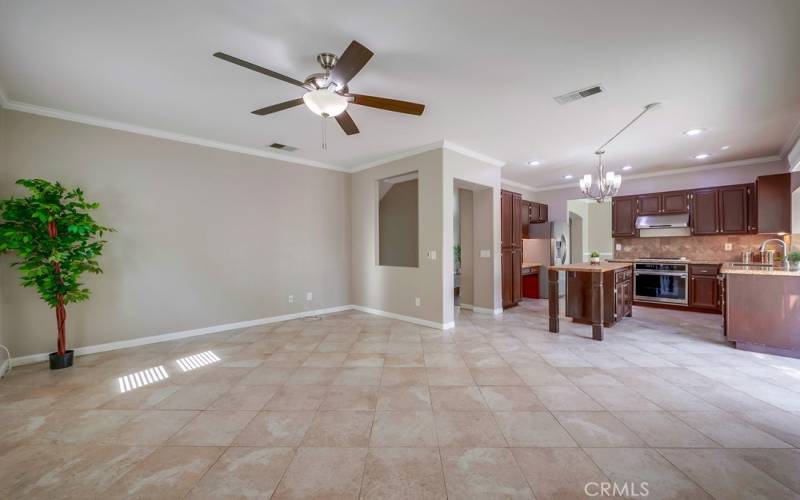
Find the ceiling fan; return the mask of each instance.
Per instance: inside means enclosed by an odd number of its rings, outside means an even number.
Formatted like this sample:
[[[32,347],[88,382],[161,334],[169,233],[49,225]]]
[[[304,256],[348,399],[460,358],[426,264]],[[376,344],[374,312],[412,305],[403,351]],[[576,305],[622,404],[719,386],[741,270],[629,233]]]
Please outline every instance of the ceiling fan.
[[[334,117],[345,133],[351,135],[359,133],[358,128],[346,109],[350,103],[369,107],[420,116],[423,112],[425,106],[417,103],[359,94],[349,93],[348,82],[363,68],[373,55],[371,51],[356,41],[352,41],[340,58],[331,53],[321,53],[315,58],[325,72],[311,74],[303,82],[222,52],[212,54],[216,57],[243,67],[300,87],[306,90],[302,97],[265,107],[251,112],[262,116],[304,104],[314,113],[325,118]]]

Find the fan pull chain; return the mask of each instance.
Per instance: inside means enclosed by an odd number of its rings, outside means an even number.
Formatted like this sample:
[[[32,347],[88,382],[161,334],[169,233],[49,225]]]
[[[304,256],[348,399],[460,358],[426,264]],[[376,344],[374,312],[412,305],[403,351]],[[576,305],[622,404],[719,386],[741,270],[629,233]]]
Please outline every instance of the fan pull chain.
[[[323,150],[327,150],[326,130],[326,126],[327,118],[323,116],[322,119],[322,148]]]

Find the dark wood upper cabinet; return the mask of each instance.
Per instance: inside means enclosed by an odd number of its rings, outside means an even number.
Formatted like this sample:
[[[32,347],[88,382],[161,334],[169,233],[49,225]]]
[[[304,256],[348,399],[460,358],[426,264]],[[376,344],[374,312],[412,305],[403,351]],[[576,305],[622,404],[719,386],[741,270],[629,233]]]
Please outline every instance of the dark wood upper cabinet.
[[[511,234],[512,241],[512,245],[521,247],[521,241],[522,237],[521,230],[521,215],[522,203],[521,196],[518,194],[512,197],[512,236]]]
[[[717,188],[703,189],[692,191],[691,216],[692,235],[710,235],[719,233],[719,219],[718,215],[719,207],[719,192]]]
[[[536,223],[540,221],[540,204],[535,202],[530,202],[530,214],[529,219],[532,223]]]
[[[505,191],[501,191],[501,247],[510,247],[512,244],[512,220],[513,198],[512,193]]]
[[[538,223],[547,222],[548,218],[548,207],[547,205],[535,202],[526,202],[530,204],[529,213],[529,223]]]
[[[758,201],[757,190],[754,183],[747,186],[748,202],[748,232],[753,234],[758,232],[758,210],[757,199]]]
[[[738,186],[728,186],[719,188],[719,232],[725,234],[745,234],[749,232],[748,223],[748,185],[740,185]]]
[[[662,204],[661,202],[662,198],[660,194],[649,194],[645,195],[640,195],[637,197],[638,209],[638,215],[659,215],[662,211]]]
[[[668,192],[661,194],[661,206],[662,214],[666,214],[687,213],[689,210],[689,200],[687,191],[676,191],[672,192]]]
[[[509,191],[501,190],[501,270],[503,307],[509,307],[517,304],[521,297],[521,271],[522,249],[522,207],[523,203],[520,194]]]
[[[757,233],[791,233],[791,173],[785,173],[776,175],[760,176],[756,179],[757,202]]]
[[[531,204],[530,202],[523,200],[521,203],[521,209],[520,214],[521,222],[521,228],[522,238],[527,239],[529,236],[529,225],[531,222],[530,216]]]
[[[612,198],[612,237],[632,237],[637,235],[635,225],[637,214],[637,197],[633,196],[628,196],[624,197],[616,197]]]

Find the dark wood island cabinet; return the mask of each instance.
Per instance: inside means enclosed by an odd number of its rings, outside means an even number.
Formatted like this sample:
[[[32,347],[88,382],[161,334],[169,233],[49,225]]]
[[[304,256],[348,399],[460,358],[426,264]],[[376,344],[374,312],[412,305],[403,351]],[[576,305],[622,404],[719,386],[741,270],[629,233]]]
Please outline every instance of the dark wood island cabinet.
[[[565,271],[567,282],[566,305],[566,316],[572,318],[574,322],[592,324],[592,339],[603,340],[603,327],[611,327],[623,319],[632,315],[633,290],[633,275],[631,263],[619,263],[603,262],[599,264],[583,263],[548,267],[549,291],[549,326],[551,332],[557,333],[559,330],[558,271]]]

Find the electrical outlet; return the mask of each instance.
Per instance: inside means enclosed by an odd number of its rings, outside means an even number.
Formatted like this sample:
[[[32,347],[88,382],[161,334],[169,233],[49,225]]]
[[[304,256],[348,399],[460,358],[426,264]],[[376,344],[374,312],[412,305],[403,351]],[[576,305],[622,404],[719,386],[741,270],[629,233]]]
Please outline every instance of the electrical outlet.
[[[294,297],[293,295],[289,295],[288,298],[288,303],[293,303],[294,301]]]
[[[312,292],[307,292],[306,296],[306,300],[308,301],[312,301],[313,297],[313,296]]]
[[[732,243],[725,243],[725,251],[731,251],[732,249]]]
[[[415,297],[415,304],[417,307],[421,306],[421,298],[419,297]]]
[[[615,245],[615,250],[617,251],[621,251],[622,249],[622,245],[618,243],[616,244]]]
[[[480,258],[490,258],[491,256],[491,251],[487,249],[483,249],[481,250],[480,251]]]

